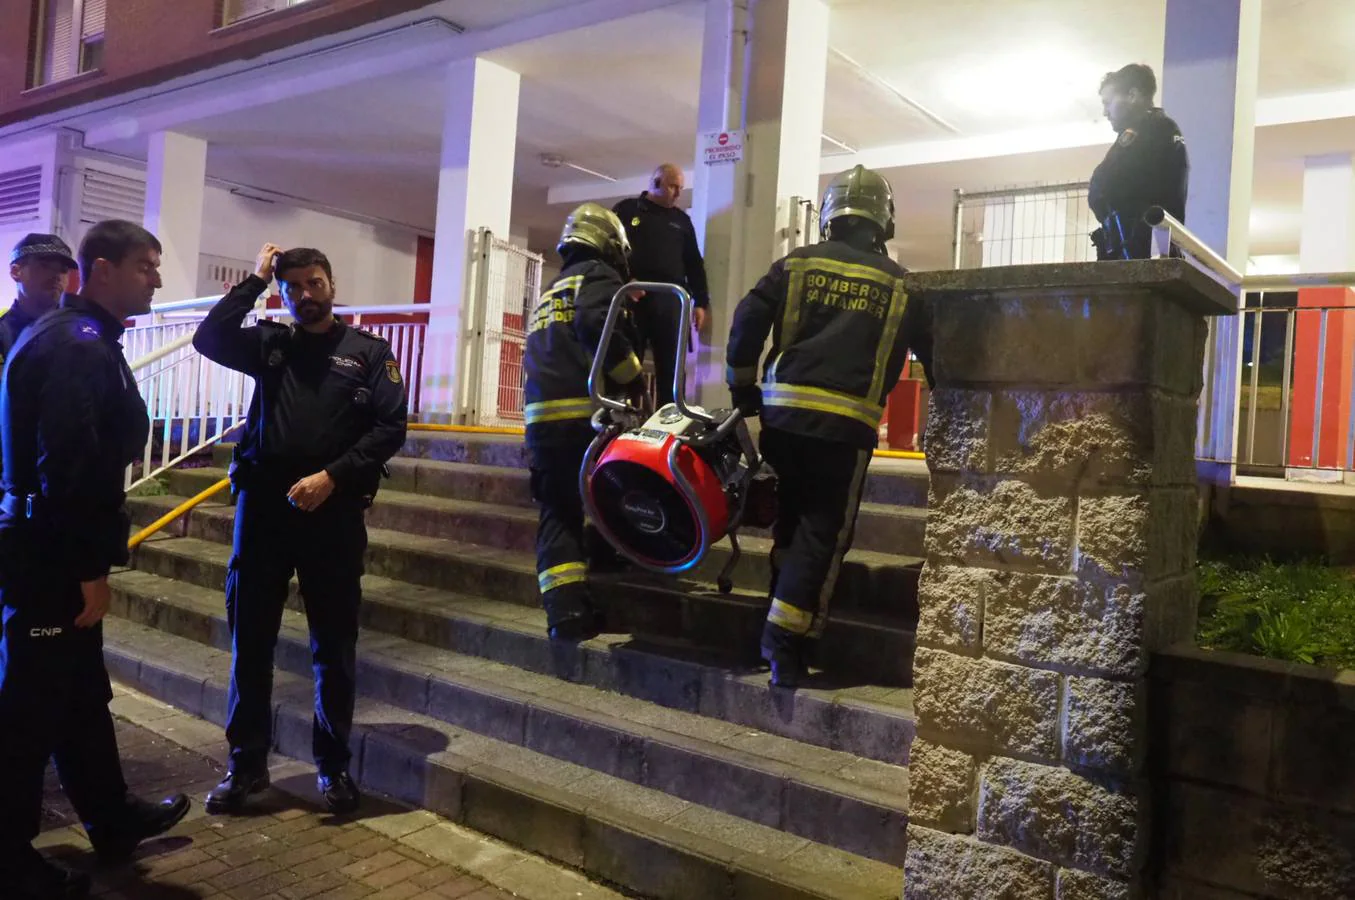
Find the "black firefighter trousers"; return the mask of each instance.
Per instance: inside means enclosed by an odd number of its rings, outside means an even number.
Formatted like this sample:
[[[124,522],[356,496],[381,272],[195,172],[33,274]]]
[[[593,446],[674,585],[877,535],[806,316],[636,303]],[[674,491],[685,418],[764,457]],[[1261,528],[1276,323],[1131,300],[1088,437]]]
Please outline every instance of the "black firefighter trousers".
[[[88,829],[115,828],[126,807],[127,795],[109,703],[113,695],[104,661],[102,624],[78,630],[72,623],[84,606],[79,582],[50,571],[10,573],[0,591],[0,801],[0,869],[26,853],[40,829],[44,775],[48,759],[53,757],[63,789]]]
[[[791,663],[802,661],[806,641],[821,636],[843,558],[851,545],[871,451],[840,442],[820,439],[763,426],[760,444],[762,454],[777,474],[778,511],[773,533],[771,603],[760,646],[765,660]]]
[[[547,618],[548,628],[595,615],[587,580],[589,538],[585,533],[585,513],[579,489],[579,472],[592,435],[585,432],[577,438],[548,446],[533,447],[531,453],[530,484],[533,500],[538,504],[539,516],[536,544],[538,587]]]
[[[233,551],[226,579],[226,606],[233,651],[226,730],[233,768],[254,772],[263,770],[272,741],[272,697],[274,653],[292,573],[297,575],[308,624],[315,684],[315,710],[312,731],[314,761],[322,774],[334,776],[346,770],[351,758],[349,744],[355,700],[355,674],[363,559],[367,543],[363,503],[336,490],[318,509],[308,513],[290,506],[284,486],[249,487],[239,493],[235,521]]]

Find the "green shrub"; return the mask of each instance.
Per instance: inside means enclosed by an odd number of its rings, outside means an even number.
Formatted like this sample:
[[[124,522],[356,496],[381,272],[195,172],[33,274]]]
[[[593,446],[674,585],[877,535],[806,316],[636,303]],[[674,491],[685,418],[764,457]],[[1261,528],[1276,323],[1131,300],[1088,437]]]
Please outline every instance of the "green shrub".
[[[1197,638],[1202,647],[1247,653],[1283,660],[1355,669],[1355,582],[1349,573],[1314,562],[1278,564],[1264,558],[1260,560],[1201,561],[1198,568],[1201,608]]]

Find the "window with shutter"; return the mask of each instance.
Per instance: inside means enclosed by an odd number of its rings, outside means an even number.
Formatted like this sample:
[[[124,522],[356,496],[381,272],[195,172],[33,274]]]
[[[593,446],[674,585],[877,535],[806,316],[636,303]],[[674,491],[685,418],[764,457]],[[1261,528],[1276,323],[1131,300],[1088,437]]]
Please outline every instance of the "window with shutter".
[[[0,171],[0,225],[9,225],[36,220],[40,213],[42,178],[42,169],[39,165],[8,171]]]
[[[84,0],[82,35],[83,40],[88,41],[98,39],[102,39],[105,26],[106,12],[106,0]]]
[[[61,81],[77,74],[99,68],[102,62],[103,37],[106,18],[106,0],[39,0],[38,9],[42,42],[35,60],[32,82],[35,86]]]
[[[222,7],[222,26],[228,25],[253,17],[304,4],[309,0],[224,0]]]

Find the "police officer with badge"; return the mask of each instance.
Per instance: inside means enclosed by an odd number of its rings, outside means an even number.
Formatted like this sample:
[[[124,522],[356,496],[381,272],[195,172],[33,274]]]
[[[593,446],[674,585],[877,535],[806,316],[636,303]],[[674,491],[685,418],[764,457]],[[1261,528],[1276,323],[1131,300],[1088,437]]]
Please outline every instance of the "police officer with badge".
[[[1185,143],[1177,124],[1159,108],[1153,106],[1157,85],[1153,71],[1147,65],[1133,64],[1105,76],[1099,89],[1105,114],[1118,136],[1102,162],[1094,169],[1089,188],[1089,205],[1100,226],[1091,235],[1099,260],[1149,258],[1151,254],[1151,228],[1142,218],[1151,207],[1160,207],[1184,224],[1189,172],[1189,163]]]
[[[119,345],[125,319],[147,313],[159,281],[160,242],[146,230],[130,222],[106,221],[91,227],[79,248],[82,288],[25,330],[10,351],[0,389],[0,434],[4,453],[3,498],[0,504],[0,799],[0,896],[19,900],[82,897],[89,892],[89,879],[46,862],[30,844],[39,833],[44,773],[48,758],[55,757],[62,786],[81,817],[94,850],[105,863],[129,860],[139,842],[174,827],[191,805],[182,793],[155,805],[128,794],[108,704],[113,695],[103,657],[102,620],[110,605],[109,571],[128,562],[129,519],[125,511],[124,469],[144,452],[149,426],[146,407]]]
[[[810,644],[824,629],[838,571],[851,543],[868,464],[876,447],[886,399],[897,383],[910,350],[931,371],[931,317],[928,307],[904,293],[902,278],[905,271],[888,256],[885,242],[894,235],[894,206],[890,184],[879,174],[859,166],[832,179],[821,200],[821,243],[796,250],[776,263],[736,308],[727,353],[727,378],[734,404],[747,416],[762,415],[761,452],[778,476],[771,601],[761,640],[761,653],[771,666],[771,685],[794,689],[806,673]],[[760,387],[757,368],[769,333],[772,339]]]
[[[268,786],[267,753],[272,743],[271,698],[274,651],[291,575],[297,573],[310,632],[316,682],[313,748],[320,791],[331,811],[344,814],[357,808],[361,795],[348,771],[363,561],[367,540],[364,512],[376,493],[386,462],[402,447],[406,435],[406,395],[399,368],[387,341],[342,323],[333,314],[335,283],[329,259],[316,249],[286,250],[267,243],[260,252],[256,271],[214,306],[196,332],[193,345],[207,358],[255,378],[255,389],[231,474],[238,495],[233,547],[226,583],[226,605],[233,650],[226,733],[231,750],[228,774],[206,797],[209,813],[240,812],[247,798]],[[266,321],[246,326],[245,321],[275,274],[294,323],[288,326]]]
[[[30,233],[17,243],[10,254],[10,273],[17,290],[15,302],[0,318],[0,363],[5,359],[16,342],[21,332],[45,313],[56,308],[66,288],[69,273],[78,267],[69,246],[58,235]]]
[[[600,559],[610,563],[612,555],[595,536],[586,536],[583,506],[579,490],[579,474],[584,455],[595,434],[590,423],[594,411],[587,381],[612,299],[626,281],[630,248],[624,227],[616,214],[595,203],[585,203],[569,214],[557,248],[565,266],[542,295],[529,320],[524,358],[526,443],[530,453],[531,491],[540,511],[536,544],[538,583],[551,640],[574,642],[599,635],[602,624],[594,607],[586,580],[590,565]],[[637,395],[642,385],[641,367],[628,326],[618,328],[609,345],[605,368],[610,384]]]

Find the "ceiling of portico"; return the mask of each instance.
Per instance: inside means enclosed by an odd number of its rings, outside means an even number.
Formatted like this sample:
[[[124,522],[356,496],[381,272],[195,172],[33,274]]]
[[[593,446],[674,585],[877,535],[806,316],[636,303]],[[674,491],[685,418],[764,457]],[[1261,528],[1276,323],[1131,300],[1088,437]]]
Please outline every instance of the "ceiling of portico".
[[[1165,0],[1113,3],[1061,0],[833,0],[824,133],[859,150],[998,135],[1039,126],[1095,126],[1101,116],[1095,88],[1102,72],[1133,60],[1161,66]],[[547,203],[547,190],[577,186],[604,199],[615,191],[608,182],[567,167],[547,168],[539,159],[546,153],[624,180],[646,173],[660,159],[692,164],[704,4],[688,1],[567,33],[540,37],[489,53],[490,58],[521,73],[514,227],[555,229],[566,207]],[[208,139],[212,175],[426,228],[432,227],[442,119],[442,69],[428,66],[253,109],[204,117],[179,129]],[[887,169],[901,198],[900,251],[915,265],[941,265],[949,258],[951,192],[1083,179],[1103,150],[1095,145]],[[1263,99],[1355,88],[1355,0],[1265,0],[1259,93]],[[1255,252],[1288,253],[1295,248],[1303,155],[1355,150],[1355,118],[1263,128],[1257,135]],[[475,30],[574,5],[570,0],[443,1],[427,8]],[[106,143],[115,152],[144,156],[144,137]],[[881,85],[882,80],[947,124],[939,125]]]

